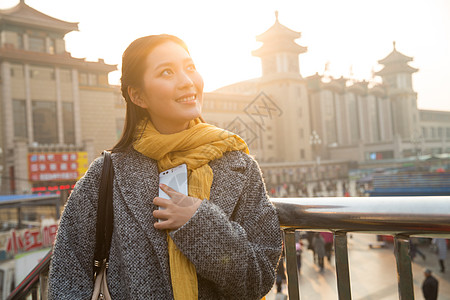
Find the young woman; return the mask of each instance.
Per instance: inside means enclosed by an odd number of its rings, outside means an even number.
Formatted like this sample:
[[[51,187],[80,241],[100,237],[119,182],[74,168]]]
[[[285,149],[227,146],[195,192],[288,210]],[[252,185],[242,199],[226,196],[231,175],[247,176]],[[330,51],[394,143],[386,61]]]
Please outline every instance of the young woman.
[[[183,41],[171,35],[158,35],[140,38],[131,43],[123,55],[121,89],[127,105],[126,120],[123,135],[113,150],[114,181],[113,192],[114,224],[107,276],[109,290],[113,299],[261,299],[274,285],[276,267],[281,253],[281,235],[276,211],[269,201],[259,167],[249,154],[246,144],[239,136],[203,122],[201,116],[203,97],[203,82]],[[49,281],[49,299],[90,299],[93,289],[93,258],[98,191],[103,162],[101,157],[94,161],[85,175],[76,185],[68,201],[61,219],[54,249]],[[167,187],[159,185],[159,173],[182,164],[188,164],[188,197]],[[157,197],[159,187],[170,196],[170,200]]]

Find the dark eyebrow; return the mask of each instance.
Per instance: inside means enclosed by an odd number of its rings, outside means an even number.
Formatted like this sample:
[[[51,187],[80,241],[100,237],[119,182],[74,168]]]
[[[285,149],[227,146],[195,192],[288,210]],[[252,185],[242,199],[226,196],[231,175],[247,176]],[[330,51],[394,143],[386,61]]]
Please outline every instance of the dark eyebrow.
[[[164,62],[159,64],[153,69],[156,70],[162,67],[168,66],[172,66],[175,65],[171,62]],[[192,58],[188,57],[190,58],[186,58],[182,61],[184,62],[182,63],[193,62]]]

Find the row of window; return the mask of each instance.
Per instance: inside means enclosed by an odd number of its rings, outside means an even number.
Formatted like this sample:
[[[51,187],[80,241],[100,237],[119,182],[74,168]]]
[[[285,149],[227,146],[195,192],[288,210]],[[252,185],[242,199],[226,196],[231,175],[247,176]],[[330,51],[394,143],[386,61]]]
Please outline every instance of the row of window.
[[[59,125],[57,121],[57,103],[52,101],[32,101],[32,120],[27,120],[26,107],[26,100],[13,99],[13,114],[14,136],[28,138],[27,126],[28,128],[28,122],[32,122],[34,141],[40,144],[59,144],[58,133]],[[63,135],[65,144],[75,144],[75,132],[73,103],[67,102],[63,102],[62,105]]]
[[[17,36],[17,48],[19,49],[23,49],[28,51],[48,53],[51,54],[55,54],[56,52],[56,39],[48,37],[48,38],[36,35],[27,35],[26,37],[28,41],[28,47],[25,46],[25,35],[23,34],[18,33]]]
[[[441,138],[445,137],[446,139],[450,139],[450,127],[445,128],[443,127],[436,127],[438,128],[432,127],[422,127],[422,135],[424,139],[430,139]]]
[[[29,71],[29,76],[31,79],[52,81],[56,79],[55,73],[55,69],[47,67],[39,66],[30,66]],[[108,85],[106,74],[102,77],[95,73],[79,72],[79,84],[83,86],[89,86]],[[10,76],[19,78],[23,77],[24,71],[24,66],[19,64],[12,64],[10,70]],[[72,82],[72,74],[71,70],[62,68],[59,71],[60,82]]]

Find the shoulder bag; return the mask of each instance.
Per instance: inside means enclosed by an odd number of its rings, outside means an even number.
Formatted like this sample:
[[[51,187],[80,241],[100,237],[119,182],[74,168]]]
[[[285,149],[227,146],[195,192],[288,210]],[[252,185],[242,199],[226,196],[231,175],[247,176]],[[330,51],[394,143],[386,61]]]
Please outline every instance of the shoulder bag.
[[[99,190],[96,229],[96,240],[94,256],[94,272],[93,276],[94,280],[94,289],[91,300],[110,300],[111,298],[107,284],[106,275],[108,267],[109,253],[111,243],[113,227],[113,203],[112,199],[113,189],[113,180],[114,174],[111,156],[111,152],[103,151],[104,160]]]

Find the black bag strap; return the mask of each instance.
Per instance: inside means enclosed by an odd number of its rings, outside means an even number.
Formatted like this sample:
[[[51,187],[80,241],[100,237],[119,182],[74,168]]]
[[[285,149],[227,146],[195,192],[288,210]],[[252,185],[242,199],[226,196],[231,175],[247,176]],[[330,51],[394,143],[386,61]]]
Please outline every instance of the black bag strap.
[[[114,173],[111,156],[111,152],[105,151],[103,153],[104,159],[98,197],[98,205],[96,227],[96,241],[94,255],[94,281],[97,273],[98,274],[104,262],[107,264],[109,257],[109,251],[111,243],[113,227],[113,201],[112,197],[113,191],[113,183]]]

